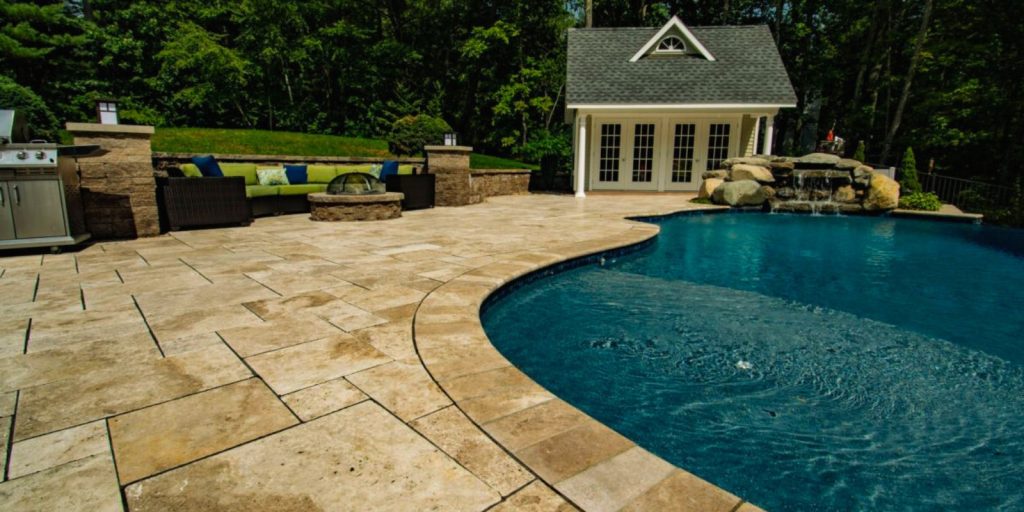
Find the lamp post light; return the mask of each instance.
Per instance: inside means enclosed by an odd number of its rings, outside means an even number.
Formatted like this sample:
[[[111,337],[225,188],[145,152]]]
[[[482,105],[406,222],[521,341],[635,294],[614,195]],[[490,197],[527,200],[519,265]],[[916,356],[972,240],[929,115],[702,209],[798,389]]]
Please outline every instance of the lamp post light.
[[[457,146],[457,135],[454,133],[445,133],[444,136],[444,146]]]
[[[118,124],[117,101],[110,99],[101,99],[96,102],[97,121],[101,124]]]

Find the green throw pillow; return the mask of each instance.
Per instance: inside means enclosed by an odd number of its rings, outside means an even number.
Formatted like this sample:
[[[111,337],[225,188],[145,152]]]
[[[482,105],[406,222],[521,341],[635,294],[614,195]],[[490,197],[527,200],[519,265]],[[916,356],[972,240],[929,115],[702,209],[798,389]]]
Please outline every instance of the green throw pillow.
[[[276,186],[289,185],[289,183],[284,168],[267,168],[263,169],[256,169],[259,185],[266,186]]]

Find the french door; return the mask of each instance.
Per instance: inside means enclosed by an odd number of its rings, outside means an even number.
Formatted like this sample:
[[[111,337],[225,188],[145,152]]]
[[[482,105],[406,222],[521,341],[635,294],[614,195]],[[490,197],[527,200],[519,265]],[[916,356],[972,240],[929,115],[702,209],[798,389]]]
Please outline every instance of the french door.
[[[738,122],[731,119],[714,119],[680,118],[663,116],[659,118],[617,118],[599,119],[595,122],[591,148],[591,166],[590,185],[593,190],[668,190],[677,191],[698,190],[704,170],[720,169],[724,160],[738,153]]]
[[[596,130],[591,161],[596,165],[596,171],[591,183],[593,190],[657,190],[659,181],[658,173],[661,123],[658,119],[605,120],[596,124]]]
[[[668,123],[669,134],[666,143],[666,172],[663,177],[662,190],[685,191],[697,190],[702,180],[703,171],[721,169],[723,161],[736,154],[738,145],[737,123],[727,120],[670,119]]]

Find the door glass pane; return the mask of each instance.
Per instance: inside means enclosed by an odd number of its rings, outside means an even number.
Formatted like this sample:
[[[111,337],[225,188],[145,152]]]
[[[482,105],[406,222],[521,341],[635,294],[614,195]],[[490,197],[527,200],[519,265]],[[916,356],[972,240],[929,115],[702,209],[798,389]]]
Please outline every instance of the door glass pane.
[[[602,124],[600,133],[599,158],[599,174],[598,179],[602,182],[617,182],[619,177],[621,142],[621,124]]]
[[[674,183],[688,183],[692,182],[693,161],[695,141],[696,124],[676,124],[675,126],[671,180]]]
[[[711,123],[709,127],[707,166],[707,170],[715,170],[720,168],[723,161],[727,159],[730,143],[730,136],[731,124],[721,124]]]
[[[643,123],[639,123],[635,125],[634,134],[633,155],[632,178],[632,182],[652,182],[655,132],[655,124]]]

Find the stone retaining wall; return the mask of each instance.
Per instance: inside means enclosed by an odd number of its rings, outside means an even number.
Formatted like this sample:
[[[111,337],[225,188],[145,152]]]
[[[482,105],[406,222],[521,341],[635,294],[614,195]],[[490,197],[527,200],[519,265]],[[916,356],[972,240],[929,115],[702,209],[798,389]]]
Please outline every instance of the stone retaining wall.
[[[478,170],[474,169],[470,171],[472,180],[471,185],[473,192],[482,198],[506,195],[519,195],[529,193],[529,187],[531,171],[527,169],[512,169]]]

